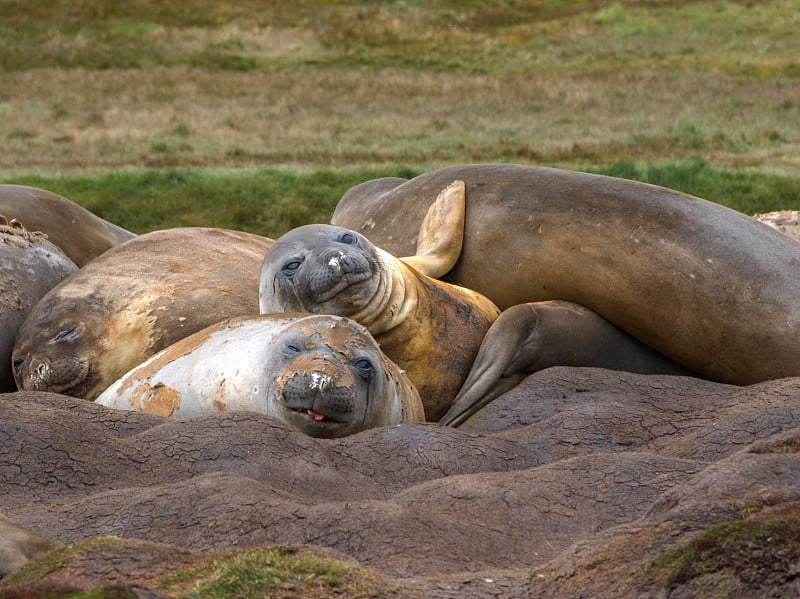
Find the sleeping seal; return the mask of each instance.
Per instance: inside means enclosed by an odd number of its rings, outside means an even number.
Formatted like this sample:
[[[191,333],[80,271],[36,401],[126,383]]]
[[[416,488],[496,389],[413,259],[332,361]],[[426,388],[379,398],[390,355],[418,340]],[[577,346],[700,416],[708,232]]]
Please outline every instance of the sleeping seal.
[[[573,302],[588,308],[657,351],[708,379],[742,385],[800,374],[800,244],[752,218],[722,206],[666,188],[615,178],[549,168],[499,164],[447,167],[407,181],[395,178],[367,182],[345,192],[330,222],[359,231],[385,249],[400,256],[412,250],[419,225],[437,194],[455,179],[466,183],[465,227],[461,256],[444,279],[480,291],[503,309],[519,304],[555,299]]]
[[[18,332],[13,353],[14,376],[20,390],[49,391],[93,400],[108,386],[129,370],[168,345],[205,327],[228,318],[258,313],[258,280],[260,264],[272,240],[248,233],[208,228],[178,228],[153,232],[136,237],[104,253],[46,294],[31,311]]]

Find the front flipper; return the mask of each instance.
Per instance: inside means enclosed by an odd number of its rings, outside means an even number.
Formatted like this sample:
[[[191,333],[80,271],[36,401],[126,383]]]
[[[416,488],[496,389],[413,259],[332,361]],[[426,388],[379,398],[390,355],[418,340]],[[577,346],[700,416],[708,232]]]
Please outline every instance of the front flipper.
[[[442,191],[428,210],[420,227],[416,255],[400,258],[407,264],[431,278],[440,278],[452,269],[460,256],[463,240],[466,202],[465,195],[465,183],[457,179]]]
[[[648,374],[669,374],[693,376],[692,372],[635,339],[588,308],[567,301],[546,301],[513,306],[501,314],[488,331],[466,380],[440,424],[454,426],[461,424],[481,408],[522,381],[529,374],[553,366],[573,366],[594,367]]]

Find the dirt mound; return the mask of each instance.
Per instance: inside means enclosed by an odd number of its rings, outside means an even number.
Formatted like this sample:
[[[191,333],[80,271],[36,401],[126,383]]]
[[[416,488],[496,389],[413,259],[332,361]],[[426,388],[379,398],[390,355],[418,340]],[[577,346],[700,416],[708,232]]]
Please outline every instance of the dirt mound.
[[[698,534],[724,524],[749,520],[800,500],[800,379],[786,379],[743,388],[678,377],[635,375],[594,369],[555,368],[537,373],[456,430],[425,423],[376,429],[338,440],[311,439],[268,417],[247,413],[218,414],[189,421],[169,421],[136,413],[111,411],[84,401],[40,392],[0,395],[0,504],[8,517],[64,543],[111,535],[198,553],[276,544],[325,547],[396,580],[407,593],[434,597],[469,596],[543,597],[569,593],[602,596],[646,596],[672,587],[691,592],[699,574],[649,576],[653,562]],[[742,588],[790,589],[793,578],[753,568],[747,571]],[[127,580],[94,574],[87,578],[121,585]],[[72,570],[70,580],[81,580],[81,572]]]

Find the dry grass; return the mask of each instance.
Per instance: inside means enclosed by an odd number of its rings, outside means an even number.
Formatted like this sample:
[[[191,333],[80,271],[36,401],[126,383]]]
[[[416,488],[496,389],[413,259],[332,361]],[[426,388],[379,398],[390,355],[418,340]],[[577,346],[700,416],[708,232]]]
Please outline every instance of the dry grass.
[[[796,172],[800,162],[800,7],[798,0],[760,2],[622,3],[533,1],[480,3],[354,2],[347,4],[307,1],[290,5],[239,0],[232,2],[144,2],[134,11],[124,3],[64,1],[59,4],[0,0],[4,18],[0,33],[0,137],[4,142],[0,171],[6,177],[25,172],[95,172],[146,167],[184,166],[223,167],[291,165],[305,167],[370,167],[402,164],[422,168],[462,162],[504,161],[594,168],[624,159],[650,163],[699,156],[714,166]]]

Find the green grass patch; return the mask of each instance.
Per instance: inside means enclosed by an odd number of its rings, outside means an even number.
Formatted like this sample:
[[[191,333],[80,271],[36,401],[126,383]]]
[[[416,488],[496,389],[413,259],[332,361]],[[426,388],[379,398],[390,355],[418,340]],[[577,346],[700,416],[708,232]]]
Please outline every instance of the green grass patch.
[[[712,585],[719,585],[718,589],[707,589],[707,596],[720,597],[728,596],[724,591],[734,578],[756,588],[762,583],[776,584],[783,580],[790,580],[796,576],[793,569],[800,557],[800,509],[795,507],[785,514],[768,518],[753,518],[721,524],[708,529],[653,560],[635,574],[636,580],[649,587],[664,588],[690,583],[703,577],[714,576]]]
[[[370,179],[387,176],[412,178],[422,171],[405,167],[366,170],[310,170],[280,169],[214,170],[190,168],[133,172],[117,172],[95,176],[28,175],[1,181],[44,188],[69,198],[109,221],[137,233],[182,226],[210,226],[245,231],[275,238],[292,228],[313,222],[328,222],[337,202],[348,188]],[[685,160],[653,165],[640,165],[626,160],[592,172],[641,181],[671,188],[716,202],[748,214],[784,209],[800,209],[800,178],[759,172],[737,172],[715,169],[702,160]]]
[[[197,1],[188,6],[151,0],[136,3],[68,0],[60,3],[28,2],[3,2],[3,25],[0,29],[0,67],[9,71],[44,66],[67,68],[143,68],[155,65],[201,65],[210,69],[241,70],[259,69],[269,64],[312,65],[497,73],[583,69],[636,68],[675,68],[760,76],[780,74],[800,77],[800,68],[793,56],[800,54],[797,0],[750,3],[718,2],[645,3],[634,1],[607,3],[562,0],[471,2],[373,1],[365,0],[342,3],[314,0],[286,3],[237,0],[229,2]],[[221,55],[211,47],[197,52],[196,42],[200,34],[224,27],[237,27],[241,33],[241,45]],[[317,42],[313,51],[298,58],[290,48],[276,49],[269,38],[276,31],[306,31]],[[271,55],[270,61],[263,61],[265,51]]]
[[[118,538],[109,536],[92,539],[58,547],[29,562],[19,569],[0,581],[0,589],[32,581],[39,580],[63,568],[76,554],[117,542]]]
[[[293,548],[280,546],[268,549],[252,549],[227,552],[213,561],[198,568],[190,569],[162,580],[160,588],[167,590],[192,580],[189,590],[179,593],[180,599],[226,599],[236,597],[293,596],[308,596],[316,592],[322,595],[337,593],[349,597],[363,596],[354,582],[353,574],[359,569],[347,562],[300,552]]]
[[[124,582],[153,589],[177,599],[239,599],[255,597],[320,599],[330,597],[347,597],[353,599],[396,596],[397,590],[394,584],[383,576],[352,563],[305,550],[287,546],[273,546],[256,548],[236,549],[197,555],[195,566],[179,568],[164,563],[158,568],[171,574],[150,576],[141,574],[136,578]],[[103,537],[62,546],[47,553],[0,581],[0,590],[43,581],[59,583],[59,572],[81,558],[102,559],[105,550],[114,556],[113,544],[125,545],[126,541],[113,537]],[[79,591],[48,592],[46,585],[38,598],[67,597],[71,599],[127,599],[136,595],[129,590],[98,581],[95,588]]]

